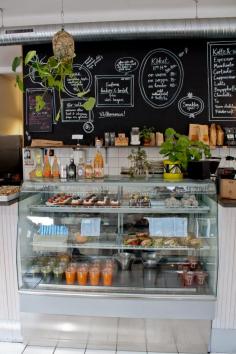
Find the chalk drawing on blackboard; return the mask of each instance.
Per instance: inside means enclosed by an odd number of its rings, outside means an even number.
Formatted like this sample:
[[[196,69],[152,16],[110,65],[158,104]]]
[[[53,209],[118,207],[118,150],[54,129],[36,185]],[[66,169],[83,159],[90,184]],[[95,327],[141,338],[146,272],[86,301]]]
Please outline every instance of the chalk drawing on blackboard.
[[[143,98],[148,104],[154,108],[159,109],[165,108],[171,105],[176,99],[182,89],[184,74],[183,65],[179,58],[172,52],[166,49],[161,48],[159,49],[155,49],[147,53],[142,62],[139,73],[139,86]]]
[[[236,41],[224,41],[220,42],[207,42],[208,84],[209,112],[209,121],[235,121],[236,117]]]
[[[181,114],[182,114],[190,118],[194,118],[201,113],[204,109],[204,101],[200,98],[196,96],[195,96],[190,92],[189,92],[186,97],[181,98],[178,102],[178,108]]]
[[[94,129],[94,123],[93,125],[94,118],[93,111],[87,111],[83,106],[83,104],[87,101],[83,98],[71,98],[67,99],[62,99],[61,102],[61,109],[62,123],[84,123],[83,126],[83,130],[87,133],[91,133]]]
[[[115,70],[126,75],[131,72],[137,70],[138,66],[139,66],[139,62],[136,58],[130,57],[124,57],[117,59],[115,63]]]
[[[184,48],[184,50],[177,55],[180,57],[180,58],[184,56],[184,55],[188,53],[188,48]]]
[[[64,80],[64,88],[66,93],[71,97],[77,97],[78,93],[79,92],[88,91],[90,88],[92,84],[92,75],[90,71],[84,66],[79,64],[75,64],[73,65],[73,69],[74,73],[73,76],[66,76]]]
[[[101,55],[97,55],[95,58],[90,56],[86,59],[82,65],[82,66],[86,66],[89,69],[93,69],[103,58],[103,56]]]
[[[26,112],[26,123],[29,132],[52,132],[52,123],[55,117],[55,93],[54,89],[34,88],[26,88],[26,107],[25,105]],[[43,94],[45,105],[40,111],[36,112],[36,96],[42,96]]]
[[[117,75],[95,75],[95,85],[96,107],[134,107],[134,76],[132,75],[123,76]]]

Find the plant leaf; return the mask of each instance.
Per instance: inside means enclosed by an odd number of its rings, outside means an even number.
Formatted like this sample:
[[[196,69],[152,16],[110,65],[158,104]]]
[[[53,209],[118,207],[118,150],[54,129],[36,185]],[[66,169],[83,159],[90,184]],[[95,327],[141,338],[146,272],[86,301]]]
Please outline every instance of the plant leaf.
[[[92,110],[96,102],[95,98],[93,97],[89,97],[88,99],[82,106],[85,110],[90,111]]]
[[[42,110],[45,106],[46,104],[42,96],[37,96],[35,97],[36,101],[36,105],[35,108],[36,112],[38,112]]]
[[[59,110],[55,118],[55,121],[58,122],[60,118],[61,113],[60,110]]]
[[[16,83],[21,91],[23,92],[24,90],[24,85],[22,80],[18,74],[16,77]]]
[[[78,98],[79,97],[82,97],[86,95],[89,91],[87,91],[89,90],[77,93]]]
[[[34,50],[30,51],[26,54],[25,60],[24,62],[26,66],[36,55],[36,52],[37,51]]]
[[[13,59],[12,66],[12,71],[15,72],[16,72],[17,67],[21,64],[22,57],[16,57]]]

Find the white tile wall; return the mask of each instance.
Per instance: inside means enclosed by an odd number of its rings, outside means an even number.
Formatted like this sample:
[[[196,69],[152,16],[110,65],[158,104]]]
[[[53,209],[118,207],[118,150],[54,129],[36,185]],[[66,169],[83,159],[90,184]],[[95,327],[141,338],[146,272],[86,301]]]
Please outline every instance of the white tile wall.
[[[124,147],[120,148],[116,147],[110,147],[106,149],[104,148],[101,149],[104,158],[105,168],[105,174],[110,175],[119,175],[122,167],[130,167],[130,162],[127,158],[131,151],[133,147]],[[59,149],[55,148],[54,151],[55,155],[58,157],[59,163],[64,165],[69,164],[71,156],[73,155],[73,150],[70,148],[65,148]],[[236,157],[236,148],[230,148],[225,147],[221,148],[210,149],[212,156],[222,158],[229,155]],[[149,148],[144,148],[147,154],[148,159],[154,161],[164,158],[159,152],[159,147],[151,147]],[[93,160],[96,152],[96,148],[92,147],[88,149],[84,149],[85,153],[85,158]],[[27,180],[30,171],[34,168],[31,166],[24,166],[25,178]],[[222,161],[220,167],[224,167],[223,166],[224,161]],[[74,152],[75,158],[76,156],[76,152]],[[32,156],[35,154],[33,152]]]

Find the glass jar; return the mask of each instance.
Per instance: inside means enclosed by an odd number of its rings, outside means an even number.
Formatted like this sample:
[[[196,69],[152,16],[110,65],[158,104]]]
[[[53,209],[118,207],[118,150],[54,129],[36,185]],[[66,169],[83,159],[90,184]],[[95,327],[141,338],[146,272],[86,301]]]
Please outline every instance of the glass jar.
[[[139,128],[137,127],[132,127],[131,132],[131,139],[130,144],[133,145],[140,145],[140,135]]]

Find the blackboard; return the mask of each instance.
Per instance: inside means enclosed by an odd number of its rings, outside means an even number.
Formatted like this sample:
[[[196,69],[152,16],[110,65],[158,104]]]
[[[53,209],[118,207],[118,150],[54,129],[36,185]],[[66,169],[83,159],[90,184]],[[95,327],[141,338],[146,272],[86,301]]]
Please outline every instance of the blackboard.
[[[208,43],[208,68],[209,80],[210,116],[210,120],[225,120],[227,121],[236,119],[236,42],[216,42]]]
[[[26,88],[26,123],[28,132],[43,133],[48,133],[52,132],[52,124],[55,114],[55,107],[54,90],[49,90],[45,91],[45,89],[35,88]],[[45,107],[37,113],[35,109],[36,105],[36,98],[37,94],[44,97]]]
[[[82,108],[83,100],[76,97],[78,81],[69,78],[64,82],[66,91],[62,93],[62,102],[55,91],[55,98],[56,112],[61,107],[62,116],[59,122],[53,125],[53,131],[49,133],[30,133],[32,138],[41,138],[63,140],[65,144],[73,144],[72,134],[84,134],[83,143],[93,143],[96,136],[103,137],[105,132],[124,132],[128,137],[132,127],[150,126],[162,132],[168,127],[172,127],[181,133],[188,134],[189,123],[209,124],[213,122],[217,122],[223,126],[236,126],[236,40],[222,41],[217,41],[209,39],[176,39],[154,40],[131,40],[86,42],[76,43],[75,47],[76,55],[74,63],[74,69],[83,85],[83,90],[90,90],[89,94],[97,99],[93,111],[89,113]],[[24,46],[24,55],[30,50],[37,50],[42,60],[52,54],[51,43]],[[29,77],[25,78],[25,83],[28,88],[43,89],[39,79],[31,72]],[[225,69],[224,63],[230,64],[230,70],[222,79],[220,74],[215,74],[216,65],[221,65],[220,69]],[[214,94],[221,85],[227,93],[216,98]],[[228,55],[222,54],[226,47]],[[27,113],[25,121],[27,131]]]

